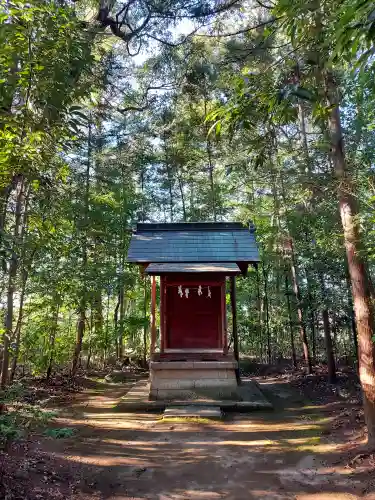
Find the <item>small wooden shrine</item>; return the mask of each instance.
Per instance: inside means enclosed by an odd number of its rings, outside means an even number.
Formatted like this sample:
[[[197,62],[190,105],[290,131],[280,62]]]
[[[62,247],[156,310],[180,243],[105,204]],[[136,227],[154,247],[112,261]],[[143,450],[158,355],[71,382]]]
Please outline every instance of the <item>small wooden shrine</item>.
[[[130,242],[128,261],[142,265],[145,272],[152,277],[151,300],[151,322],[150,397],[156,399],[178,399],[203,389],[234,389],[239,382],[238,369],[238,344],[236,324],[236,296],[235,277],[241,274],[245,275],[249,264],[256,264],[259,260],[254,228],[245,228],[241,223],[190,223],[138,224]],[[226,280],[230,277],[233,334],[228,338],[227,325]],[[158,340],[156,324],[156,276],[160,276],[160,334]]]

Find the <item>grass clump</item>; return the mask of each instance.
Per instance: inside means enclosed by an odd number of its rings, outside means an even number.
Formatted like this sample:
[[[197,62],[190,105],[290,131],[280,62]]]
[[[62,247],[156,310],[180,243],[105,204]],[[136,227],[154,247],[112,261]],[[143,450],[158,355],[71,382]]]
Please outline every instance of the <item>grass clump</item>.
[[[74,429],[68,428],[47,428],[44,432],[45,436],[51,437],[55,439],[61,439],[68,438],[73,436],[75,432]]]

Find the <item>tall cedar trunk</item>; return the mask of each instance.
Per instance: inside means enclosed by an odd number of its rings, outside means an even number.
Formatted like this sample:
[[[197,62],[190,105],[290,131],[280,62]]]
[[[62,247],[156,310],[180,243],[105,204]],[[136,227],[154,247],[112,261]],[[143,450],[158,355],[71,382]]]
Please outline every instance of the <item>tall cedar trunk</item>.
[[[292,359],[294,368],[297,369],[297,361],[295,347],[294,339],[293,324],[291,312],[290,296],[289,291],[288,277],[286,273],[285,275],[285,293],[287,300],[288,317],[290,333],[290,340]]]
[[[311,335],[312,357],[312,364],[314,365],[316,362],[316,343],[315,320],[315,314],[313,297],[311,291],[311,286],[309,273],[306,269],[307,295],[309,304],[309,313],[308,315]]]
[[[302,299],[298,280],[298,276],[296,267],[294,250],[292,241],[290,238],[290,261],[292,280],[293,289],[295,296],[297,304],[297,311],[299,323],[300,331],[300,335],[302,343],[305,362],[309,374],[313,373],[312,372],[312,367],[307,336],[306,331],[306,326],[304,320],[302,306]]]
[[[216,200],[215,192],[214,175],[214,167],[212,155],[212,151],[210,139],[209,134],[209,130],[206,121],[205,122],[206,147],[207,158],[208,160],[208,169],[211,195],[212,213],[215,223],[217,219]],[[207,100],[206,91],[205,89],[204,103],[204,107],[205,119],[207,115]]]
[[[169,197],[169,210],[170,222],[173,222],[174,216],[173,190],[173,178],[171,166],[169,159],[167,143],[167,136],[166,131],[164,128],[163,139],[164,144],[165,162],[165,168],[167,176],[168,189]]]
[[[13,316],[14,304],[15,280],[19,264],[19,258],[14,247],[12,251],[8,269],[7,298],[7,305],[5,319],[5,329],[3,339],[3,356],[0,379],[0,388],[5,388],[8,380],[9,362],[9,346],[13,331]],[[15,217],[15,223],[13,235],[14,241],[19,241],[22,230],[22,214],[24,206],[25,194],[25,178],[20,176],[18,181],[16,198]]]
[[[90,366],[90,364],[92,353],[92,338],[94,326],[94,321],[93,317],[94,317],[93,309],[93,305],[91,304],[90,314],[89,333],[89,339],[88,353],[86,363],[86,369],[88,370]]]
[[[55,351],[55,343],[58,324],[59,311],[60,305],[60,299],[55,297],[54,300],[52,320],[51,324],[50,339],[49,349],[50,351],[49,361],[46,373],[46,380],[48,381],[51,376],[53,368],[54,357]]]
[[[87,166],[86,164],[85,181],[84,208],[84,214],[83,227],[79,230],[81,231],[82,265],[82,278],[83,282],[81,292],[78,311],[78,318],[76,334],[76,342],[72,360],[71,375],[73,379],[76,375],[76,374],[79,363],[85,329],[87,300],[87,262],[88,260],[87,251],[89,204],[90,172],[91,163],[92,141],[92,124],[90,120],[88,131]]]
[[[271,339],[270,335],[269,318],[269,311],[268,288],[268,273],[263,263],[262,265],[264,281],[264,305],[266,316],[266,321],[267,343],[267,358],[269,365],[271,362],[272,353],[271,350]]]
[[[101,289],[98,288],[94,296],[92,307],[93,325],[93,329],[95,332],[95,338],[101,339],[103,335],[104,318],[103,317],[103,307]]]
[[[334,358],[332,341],[330,329],[329,316],[328,308],[324,308],[322,312],[324,332],[325,346],[327,361],[328,377],[329,383],[336,383],[336,373],[335,362]]]
[[[121,297],[120,290],[118,293],[118,298],[114,311],[114,326],[115,332],[116,352],[116,356],[118,360],[120,358],[120,354],[118,338],[119,333],[118,324],[118,315]]]
[[[180,173],[179,175],[178,173],[178,181],[181,199],[183,214],[183,218],[184,222],[187,222],[187,218],[186,207],[185,198],[183,188],[183,184]]]
[[[316,318],[317,316],[316,312],[313,310],[314,311],[310,311],[310,317],[311,339],[312,357],[313,361],[312,361],[315,366],[316,362],[316,356],[317,358],[316,350],[316,346],[317,330],[316,326],[317,322]]]
[[[343,229],[344,240],[351,283],[358,338],[359,373],[363,394],[365,419],[368,431],[368,445],[375,448],[375,348],[372,338],[374,334],[374,318],[367,269],[362,254],[363,249],[360,234],[357,207],[353,196],[352,181],[347,169],[344,151],[344,145],[336,83],[332,74],[328,71],[325,76],[325,80],[327,95],[327,103],[331,110],[329,115],[328,122],[331,145],[331,152],[334,169],[338,182],[339,207]]]
[[[300,121],[301,145],[304,153],[305,167],[305,173],[308,174],[307,187],[310,188],[312,180],[311,181],[312,171],[312,164],[308,146],[306,126],[306,117],[304,103],[299,99],[298,104],[299,119]],[[309,311],[308,315],[310,327],[312,348],[313,355],[308,364],[316,364],[316,346],[315,323],[315,312],[313,308],[313,304],[308,273],[306,272],[309,307]],[[299,86],[301,76],[299,63],[297,59],[296,66],[296,82]],[[305,228],[306,242],[310,240],[307,230]],[[307,339],[306,333],[301,331],[302,340],[305,336]],[[306,361],[305,346],[304,346],[304,355]],[[307,345],[307,352],[309,351]]]
[[[327,366],[328,372],[328,379],[330,383],[336,383],[336,372],[335,363],[331,333],[329,318],[329,314],[327,306],[326,289],[323,274],[320,274],[320,280],[321,290],[323,301],[323,309],[322,314],[324,331],[324,335],[326,355]]]
[[[118,359],[122,360],[124,355],[124,332],[125,310],[125,292],[123,284],[120,289],[119,296],[119,320],[118,343]]]
[[[168,163],[167,165],[168,177],[168,185],[169,197],[170,217],[170,222],[173,222],[174,216],[174,207],[173,198],[172,183],[172,179],[170,171],[170,167]]]
[[[291,234],[288,227],[288,237],[284,245],[283,253],[285,258],[289,255],[293,291],[295,295],[297,306],[297,313],[299,322],[300,336],[302,344],[305,363],[309,374],[313,372],[306,329],[306,325],[304,320],[304,316],[302,306],[302,300],[299,283],[294,249],[293,240],[290,234]],[[288,206],[285,193],[285,189],[282,175],[280,178],[281,190],[281,194],[285,208]],[[274,186],[274,191],[276,194],[276,189]]]
[[[106,316],[105,338],[104,346],[103,359],[103,367],[105,367],[106,362],[108,354],[109,346],[109,316],[110,296],[110,290],[108,285],[107,295]]]
[[[260,356],[262,359],[262,349],[263,345],[262,338],[262,306],[261,295],[260,286],[259,267],[257,266],[256,270],[257,292],[257,309],[258,313],[257,330],[258,334],[259,350]]]

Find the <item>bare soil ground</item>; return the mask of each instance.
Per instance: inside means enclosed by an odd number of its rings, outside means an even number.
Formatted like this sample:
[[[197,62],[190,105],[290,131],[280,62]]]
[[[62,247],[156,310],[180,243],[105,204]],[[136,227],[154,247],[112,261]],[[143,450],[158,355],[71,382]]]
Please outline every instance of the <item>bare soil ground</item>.
[[[118,403],[133,383],[113,384],[95,381],[88,382],[85,389],[58,403],[59,415],[52,425],[74,430],[71,437],[60,439],[47,438],[42,432],[31,434],[28,439],[14,444],[8,452],[0,454],[0,498],[31,500],[105,500],[146,499],[152,500],[261,499],[278,500],[375,499],[375,461],[372,455],[361,456],[356,448],[365,438],[357,386],[353,378],[343,375],[336,387],[327,386],[324,376],[304,377],[287,375],[258,377],[258,381],[275,406],[275,411],[227,415],[222,422],[211,421],[191,422],[187,421],[163,422],[157,414],[120,413]]]

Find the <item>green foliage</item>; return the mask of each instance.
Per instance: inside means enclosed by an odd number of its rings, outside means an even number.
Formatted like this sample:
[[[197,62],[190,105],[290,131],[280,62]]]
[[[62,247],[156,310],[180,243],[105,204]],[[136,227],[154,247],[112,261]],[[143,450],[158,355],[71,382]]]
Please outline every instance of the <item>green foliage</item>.
[[[267,360],[266,346],[269,339],[273,358],[289,356],[291,331],[296,337],[297,352],[300,356],[297,309],[299,305],[318,359],[324,359],[322,307],[328,308],[337,355],[352,353],[351,324],[352,306],[348,295],[342,237],[335,200],[337,185],[332,170],[327,129],[328,105],[324,78],[331,72],[341,101],[347,160],[353,175],[370,271],[374,269],[375,239],[373,207],[374,197],[374,90],[372,73],[351,68],[371,69],[374,33],[371,2],[296,2],[283,0],[274,2],[271,9],[263,9],[257,3],[239,13],[231,10],[208,19],[213,23],[206,33],[188,37],[183,45],[159,47],[132,60],[121,43],[90,21],[91,6],[56,2],[8,2],[0,11],[0,216],[1,298],[5,305],[9,288],[15,302],[10,342],[11,363],[17,356],[18,374],[44,376],[69,367],[76,345],[78,317],[85,317],[81,361],[101,367],[119,357],[120,344],[137,358],[148,357],[149,281],[126,261],[127,247],[135,222],[236,220],[256,225],[262,260],[259,269],[238,280],[238,322],[242,352]],[[171,16],[206,14],[202,6],[177,2],[169,13],[162,8],[155,24],[145,26],[136,38],[146,43],[149,35],[170,37]],[[292,290],[289,260],[285,257],[284,243],[292,238],[301,293],[300,305]],[[240,34],[220,37],[228,25]],[[17,397],[17,389],[12,386],[8,397],[10,401]],[[243,29],[252,27],[257,16],[261,25],[255,29]]]
[[[63,439],[68,438],[73,436],[75,431],[71,428],[49,428],[45,430],[44,434],[49,437],[51,437],[55,439]]]

